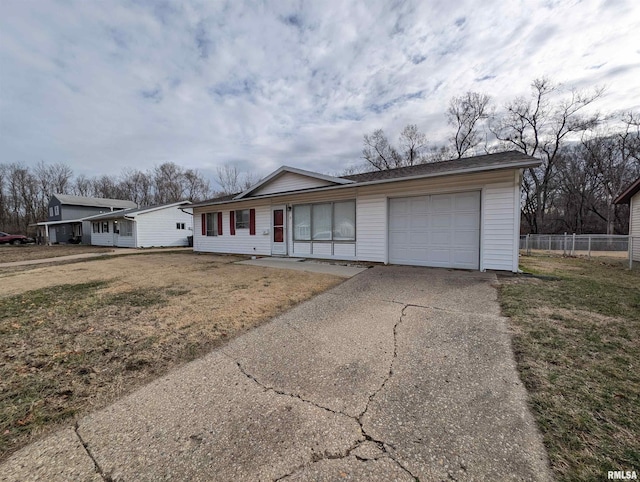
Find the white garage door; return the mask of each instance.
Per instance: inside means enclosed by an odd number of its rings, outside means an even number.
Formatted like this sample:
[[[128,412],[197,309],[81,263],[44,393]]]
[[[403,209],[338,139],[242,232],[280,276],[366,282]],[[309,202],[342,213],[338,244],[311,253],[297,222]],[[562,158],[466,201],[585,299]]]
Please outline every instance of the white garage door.
[[[389,263],[411,265],[473,269],[479,269],[480,209],[480,191],[390,199],[389,220]]]

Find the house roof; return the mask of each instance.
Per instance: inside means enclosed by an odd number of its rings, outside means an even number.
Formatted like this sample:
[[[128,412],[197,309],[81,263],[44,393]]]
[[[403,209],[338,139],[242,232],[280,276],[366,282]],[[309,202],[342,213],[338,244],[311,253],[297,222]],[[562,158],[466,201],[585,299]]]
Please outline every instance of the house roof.
[[[349,181],[344,183],[296,191],[298,193],[329,190],[415,179],[505,169],[519,169],[539,166],[541,161],[535,158],[516,151],[496,153],[460,159],[450,160],[371,172],[334,178]],[[194,208],[210,205],[222,204],[249,199],[265,198],[291,194],[291,192],[282,192],[243,198],[237,195],[224,196],[193,204]],[[253,187],[241,194],[245,195],[257,189]],[[271,175],[264,179],[273,179],[275,175]],[[282,172],[281,168],[273,173]]]
[[[118,219],[126,217],[136,217],[137,215],[168,208],[191,205],[191,201],[181,201],[179,202],[161,205],[147,206],[137,208],[121,210],[100,214],[95,215],[83,218],[86,221],[91,221],[107,219]]]
[[[335,184],[348,184],[353,182],[353,181],[343,177],[336,177],[288,166],[281,166],[281,167],[245,191],[235,196],[235,199],[241,199],[247,196],[269,182],[283,175],[288,172],[308,177],[326,181]]]
[[[52,196],[59,200],[61,204],[96,207],[117,208],[133,208],[138,207],[136,203],[131,201],[114,199],[86,197],[80,196],[60,194],[55,194]]]
[[[631,199],[636,193],[640,192],[640,177],[633,182],[614,200],[614,204],[629,204]]]
[[[415,165],[391,169],[344,176],[344,178],[360,183],[369,181],[384,180],[394,180],[409,177],[414,177],[427,174],[448,173],[456,173],[456,171],[465,171],[477,168],[485,168],[489,167],[502,168],[505,164],[516,163],[524,161],[532,161],[534,165],[539,165],[540,161],[532,157],[516,151],[509,151],[497,153],[477,156],[459,159],[442,161]]]

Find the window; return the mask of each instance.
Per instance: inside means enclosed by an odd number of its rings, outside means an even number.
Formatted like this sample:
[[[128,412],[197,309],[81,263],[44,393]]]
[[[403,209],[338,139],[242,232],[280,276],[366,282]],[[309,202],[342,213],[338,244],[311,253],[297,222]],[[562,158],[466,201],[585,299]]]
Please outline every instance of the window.
[[[341,202],[304,205],[297,205],[293,207],[293,217],[294,241],[355,241],[356,237],[355,206],[355,200]]]
[[[119,223],[120,229],[120,236],[124,236],[129,237],[133,236],[133,221],[127,220],[123,220]]]
[[[102,223],[102,232],[105,233],[109,233],[109,222],[107,221],[103,222]]]
[[[217,213],[206,213],[206,236],[218,236],[218,232]]]
[[[236,229],[249,229],[250,225],[250,209],[245,209],[243,210],[235,210],[235,225]]]
[[[58,216],[59,214],[59,207],[57,204],[55,207],[54,205],[54,210],[55,216]]]
[[[185,228],[185,223],[176,223],[176,229],[179,230],[184,230]]]
[[[54,216],[54,211],[53,207],[49,207],[49,216],[52,217]]]
[[[331,240],[332,228],[331,204],[317,204],[312,206],[312,240]]]
[[[345,202],[336,202],[333,206],[333,239],[339,241],[354,241],[355,239],[356,226],[355,217],[355,201],[349,201]]]
[[[92,225],[92,233],[100,233],[100,222],[93,222]]]
[[[297,205],[299,206],[294,206],[293,211],[294,239],[297,240],[311,240],[311,205]]]

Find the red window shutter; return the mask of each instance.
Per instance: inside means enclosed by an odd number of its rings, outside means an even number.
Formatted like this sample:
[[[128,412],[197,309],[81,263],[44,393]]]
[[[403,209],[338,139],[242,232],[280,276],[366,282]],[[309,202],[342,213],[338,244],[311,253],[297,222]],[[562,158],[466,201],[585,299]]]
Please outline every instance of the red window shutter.
[[[217,215],[218,231],[218,235],[222,235],[223,233],[223,223],[222,212],[218,212]]]
[[[206,236],[206,215],[207,214],[203,213],[201,215],[201,234],[204,236]]]
[[[255,209],[250,209],[250,235],[255,235],[256,233],[255,213]]]
[[[230,211],[230,235],[235,235],[235,211]]]

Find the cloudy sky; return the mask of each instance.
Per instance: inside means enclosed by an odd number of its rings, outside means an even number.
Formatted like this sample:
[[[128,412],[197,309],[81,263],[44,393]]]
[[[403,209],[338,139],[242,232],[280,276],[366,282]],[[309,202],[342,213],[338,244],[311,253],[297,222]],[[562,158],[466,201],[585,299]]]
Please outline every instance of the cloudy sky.
[[[0,162],[66,162],[77,174],[116,174],[126,167],[145,169],[169,160],[211,174],[219,164],[230,162],[263,175],[283,164],[332,173],[361,161],[362,135],[382,127],[394,139],[405,124],[415,123],[436,143],[448,135],[444,113],[450,97],[471,90],[489,93],[498,106],[517,95],[527,95],[531,80],[542,75],[579,88],[606,86],[607,93],[598,106],[603,110],[640,109],[640,3],[636,0],[477,0],[353,1],[341,0],[295,1],[98,1],[0,0]]]

